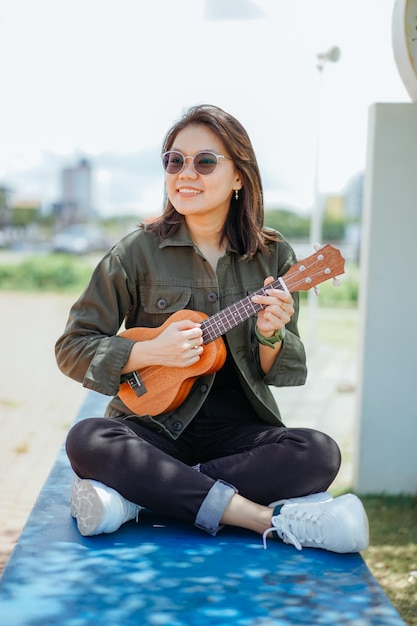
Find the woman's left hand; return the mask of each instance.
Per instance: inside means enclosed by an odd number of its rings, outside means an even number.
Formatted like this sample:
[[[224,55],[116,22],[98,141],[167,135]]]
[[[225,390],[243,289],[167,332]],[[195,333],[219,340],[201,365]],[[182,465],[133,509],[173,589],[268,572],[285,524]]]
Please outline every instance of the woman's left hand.
[[[294,303],[291,294],[283,290],[270,288],[272,289],[266,290],[266,296],[256,295],[251,298],[253,302],[264,305],[266,307],[258,313],[257,322],[257,326],[260,333],[266,337],[273,336],[277,330],[282,329],[290,320],[294,312]],[[270,276],[264,280],[264,287],[273,282],[274,278]]]

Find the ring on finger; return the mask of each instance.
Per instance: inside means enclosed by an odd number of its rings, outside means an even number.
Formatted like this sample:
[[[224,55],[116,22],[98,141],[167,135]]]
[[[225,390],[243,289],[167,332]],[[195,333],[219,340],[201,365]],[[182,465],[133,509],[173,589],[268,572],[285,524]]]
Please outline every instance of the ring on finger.
[[[285,302],[281,305],[281,308],[284,312],[286,309],[286,304]]]

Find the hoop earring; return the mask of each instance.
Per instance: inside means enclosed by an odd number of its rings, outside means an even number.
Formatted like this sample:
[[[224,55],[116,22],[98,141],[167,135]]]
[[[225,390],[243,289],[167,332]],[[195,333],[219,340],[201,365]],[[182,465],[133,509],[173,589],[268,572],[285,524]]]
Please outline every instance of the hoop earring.
[[[237,188],[235,191],[235,199],[238,200],[239,198],[239,194]]]

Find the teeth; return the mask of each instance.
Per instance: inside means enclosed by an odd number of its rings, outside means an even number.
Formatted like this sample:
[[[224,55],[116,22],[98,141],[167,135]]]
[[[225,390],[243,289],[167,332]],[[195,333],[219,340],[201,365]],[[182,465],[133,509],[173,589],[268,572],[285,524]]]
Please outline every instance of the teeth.
[[[198,190],[185,188],[181,188],[178,190],[180,193],[193,194],[198,194],[201,192]]]

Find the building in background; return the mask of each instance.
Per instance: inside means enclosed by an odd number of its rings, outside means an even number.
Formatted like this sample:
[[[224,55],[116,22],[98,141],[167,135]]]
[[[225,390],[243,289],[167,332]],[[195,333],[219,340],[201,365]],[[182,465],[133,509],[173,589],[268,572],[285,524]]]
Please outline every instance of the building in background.
[[[10,196],[10,190],[7,186],[0,185],[0,248],[7,246],[9,237],[8,236],[8,230],[10,226],[11,221]]]
[[[362,225],[363,203],[363,192],[364,172],[359,172],[348,181],[345,190],[345,215],[347,222],[345,232],[346,242],[355,247],[357,259],[359,260],[361,241]]]
[[[345,215],[345,196],[342,194],[328,194],[325,199],[325,216],[335,219],[344,219]]]
[[[345,214],[348,219],[360,221],[362,217],[363,207],[363,186],[364,174],[363,172],[359,172],[350,179],[347,184],[345,190]]]
[[[0,185],[0,231],[10,226],[11,222],[11,214],[10,201],[11,191],[7,186]]]
[[[53,205],[53,212],[58,223],[62,225],[91,221],[97,216],[93,207],[92,165],[87,159],[81,159],[76,165],[64,168],[61,173],[61,199]]]

